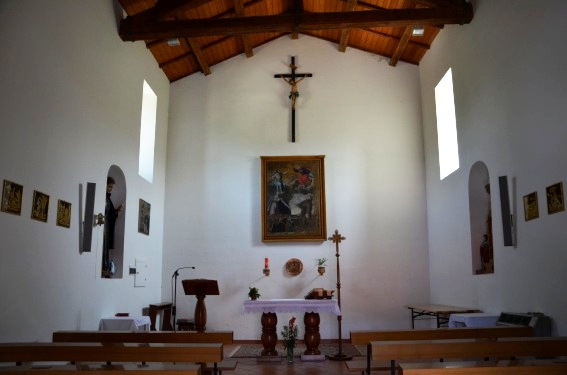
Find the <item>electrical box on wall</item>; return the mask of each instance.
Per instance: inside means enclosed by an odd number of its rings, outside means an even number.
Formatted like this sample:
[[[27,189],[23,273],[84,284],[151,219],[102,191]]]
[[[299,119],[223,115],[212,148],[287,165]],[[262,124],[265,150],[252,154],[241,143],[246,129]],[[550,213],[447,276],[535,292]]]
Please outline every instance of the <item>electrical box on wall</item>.
[[[146,286],[147,274],[147,265],[145,260],[140,259],[136,259],[135,262],[135,267],[134,286],[137,287],[144,287]]]

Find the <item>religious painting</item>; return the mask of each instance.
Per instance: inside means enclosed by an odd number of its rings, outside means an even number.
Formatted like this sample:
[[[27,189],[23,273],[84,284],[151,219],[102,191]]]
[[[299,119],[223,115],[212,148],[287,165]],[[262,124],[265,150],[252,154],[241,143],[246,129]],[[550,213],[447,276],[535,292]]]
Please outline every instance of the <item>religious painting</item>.
[[[546,191],[548,214],[553,214],[559,212],[564,211],[564,199],[562,181],[547,187]]]
[[[149,236],[150,224],[150,214],[151,204],[141,199],[139,199],[139,209],[138,228],[138,232]]]
[[[58,201],[57,214],[56,225],[61,227],[70,228],[71,212],[71,203],[65,201],[59,200]]]
[[[17,215],[21,214],[22,201],[23,195],[23,186],[8,180],[4,180],[3,183],[1,210],[2,212],[11,213]]]
[[[525,221],[533,220],[539,217],[538,200],[537,192],[533,192],[523,197],[524,207],[524,211]]]
[[[262,242],[283,241],[326,241],[326,236],[325,183],[324,174],[324,156],[261,156],[261,162]]]
[[[50,197],[44,193],[34,190],[33,197],[31,218],[43,222],[47,222],[48,218],[49,201]]]

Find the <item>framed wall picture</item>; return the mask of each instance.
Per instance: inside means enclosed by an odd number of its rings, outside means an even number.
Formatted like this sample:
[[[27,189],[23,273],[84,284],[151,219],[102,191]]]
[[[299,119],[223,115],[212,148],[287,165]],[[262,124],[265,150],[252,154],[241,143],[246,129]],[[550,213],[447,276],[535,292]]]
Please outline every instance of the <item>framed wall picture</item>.
[[[8,180],[4,180],[3,183],[1,209],[2,212],[10,213],[18,215],[21,215],[21,211],[23,195],[23,186]]]
[[[48,218],[49,200],[49,196],[41,192],[34,190],[32,204],[32,209],[31,218],[43,222],[47,222]]]
[[[539,217],[538,199],[537,191],[526,195],[523,197],[525,221],[533,220]]]
[[[324,170],[324,156],[261,156],[261,180],[262,242],[279,241],[326,241],[325,181]]]
[[[564,203],[563,186],[561,181],[557,183],[552,185],[546,188],[546,194],[547,202],[548,214],[553,214],[559,212],[564,211]]]
[[[57,214],[56,225],[61,227],[70,228],[71,216],[71,203],[65,201],[59,200],[58,201]]]
[[[150,213],[151,205],[147,202],[139,198],[139,211],[138,228],[138,232],[149,236],[150,224]]]

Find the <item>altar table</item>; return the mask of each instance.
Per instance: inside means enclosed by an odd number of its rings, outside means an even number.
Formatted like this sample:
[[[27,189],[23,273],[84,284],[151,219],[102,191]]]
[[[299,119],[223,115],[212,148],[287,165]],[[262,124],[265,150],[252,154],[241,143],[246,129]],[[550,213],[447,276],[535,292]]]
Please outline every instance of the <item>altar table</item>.
[[[475,313],[482,312],[478,309],[465,307],[461,307],[442,305],[437,305],[432,304],[428,305],[411,305],[405,306],[411,310],[411,319],[412,329],[415,328],[415,320],[420,320],[416,318],[425,316],[428,317],[432,317],[436,319],[437,328],[440,328],[442,326],[447,326],[451,314],[460,313]]]
[[[150,331],[150,326],[151,322],[150,317],[146,316],[131,317],[114,317],[102,318],[99,323],[99,331],[132,331],[136,332],[141,331]]]
[[[304,313],[304,318],[305,330],[304,341],[306,346],[305,355],[320,355],[321,353],[318,348],[320,341],[319,325],[320,321],[319,313],[324,312],[332,313],[336,315],[341,315],[337,300],[327,299],[322,300],[288,299],[274,299],[270,300],[263,300],[245,301],[243,305],[243,313],[262,313],[261,321],[262,327],[262,334],[261,339],[263,346],[262,356],[277,356],[278,352],[275,348],[277,341],[277,313]]]

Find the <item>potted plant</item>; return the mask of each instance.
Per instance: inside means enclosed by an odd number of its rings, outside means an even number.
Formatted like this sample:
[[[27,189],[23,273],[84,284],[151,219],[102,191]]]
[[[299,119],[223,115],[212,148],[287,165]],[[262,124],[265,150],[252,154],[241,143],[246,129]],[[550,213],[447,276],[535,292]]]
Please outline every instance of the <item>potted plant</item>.
[[[318,267],[318,272],[321,276],[322,275],[325,273],[325,268],[327,259],[325,258],[317,258],[316,261],[316,263]]]
[[[259,298],[259,296],[260,298],[259,289],[255,287],[249,287],[249,290],[248,295],[251,300],[255,300]]]

